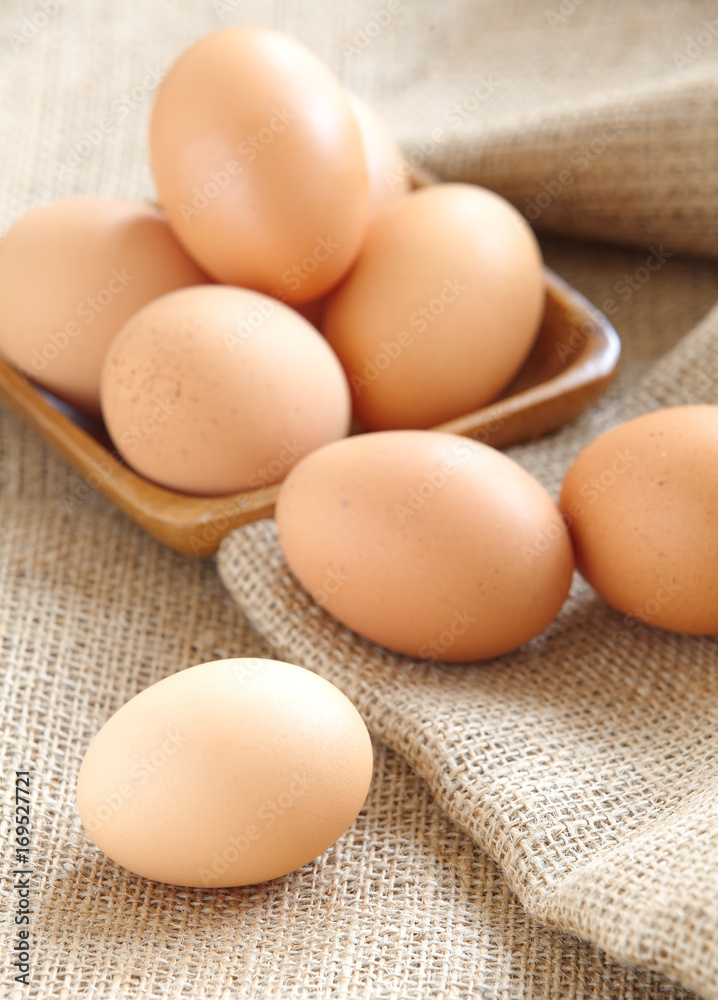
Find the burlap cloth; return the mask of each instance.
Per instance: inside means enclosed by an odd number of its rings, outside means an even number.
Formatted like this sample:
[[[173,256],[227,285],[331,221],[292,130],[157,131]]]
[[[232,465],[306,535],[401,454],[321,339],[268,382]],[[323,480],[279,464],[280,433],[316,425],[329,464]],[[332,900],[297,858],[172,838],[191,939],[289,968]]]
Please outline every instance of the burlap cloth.
[[[446,668],[416,664],[376,651],[318,613],[288,577],[268,520],[237,532],[225,542],[217,566],[180,557],[160,546],[98,496],[3,408],[0,412],[0,639],[2,643],[4,909],[1,995],[50,997],[316,997],[679,998],[718,997],[717,642],[627,626],[577,579],[567,606],[548,632],[523,650],[490,664]],[[260,22],[303,37],[353,88],[382,109],[410,156],[449,177],[482,181],[511,197],[542,231],[626,244],[624,248],[545,237],[546,260],[601,307],[611,298],[625,349],[624,371],[608,397],[572,428],[513,453],[556,494],[563,472],[582,444],[607,426],[650,406],[718,399],[718,265],[707,258],[718,250],[718,8],[711,2],[575,0],[500,3],[478,0],[292,4],[289,0],[153,0],[126,4],[80,0],[2,0],[1,150],[2,228],[34,204],[78,193],[152,196],[146,157],[146,122],[157,77],[186,43],[225,24]],[[352,696],[377,739],[375,780],[365,808],[352,829],[322,858],[289,877],[254,888],[213,891],[173,889],[133,877],[98,854],[81,829],[73,800],[77,770],[88,743],[108,716],[145,685],[185,666],[223,656],[273,653],[320,671]],[[16,987],[12,978],[11,795],[15,769],[32,770],[32,986]],[[673,254],[647,281],[641,269],[651,248]]]

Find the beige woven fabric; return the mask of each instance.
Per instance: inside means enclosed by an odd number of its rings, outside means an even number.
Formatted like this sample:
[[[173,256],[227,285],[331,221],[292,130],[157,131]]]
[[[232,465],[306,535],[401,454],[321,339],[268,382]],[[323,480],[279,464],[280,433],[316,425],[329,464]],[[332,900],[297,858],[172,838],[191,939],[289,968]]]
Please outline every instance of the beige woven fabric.
[[[314,669],[341,687],[361,710],[371,730],[400,752],[424,778],[450,817],[499,863],[508,883],[532,916],[590,939],[616,957],[658,969],[713,998],[718,997],[718,643],[712,638],[693,638],[629,625],[578,579],[557,621],[540,637],[517,652],[490,663],[465,666],[424,664],[387,653],[353,635],[320,610],[291,576],[282,555],[273,521],[262,521],[234,533],[221,545],[220,573],[250,619],[272,644],[277,656]],[[607,401],[600,413],[559,435],[548,446],[517,449],[517,456],[556,496],[565,469],[582,444],[599,430],[656,404],[655,393],[672,402],[718,402],[718,378],[697,380],[698,370],[714,371],[718,355],[718,310],[634,394]]]
[[[1,996],[104,997],[490,998],[644,1000],[718,997],[718,818],[716,814],[716,643],[643,630],[618,643],[623,623],[577,580],[569,603],[547,635],[500,663],[451,669],[413,665],[358,642],[311,606],[288,577],[269,521],[234,533],[219,559],[225,590],[213,562],[195,562],[164,549],[97,495],[12,415],[0,407],[0,670],[2,729],[3,914],[13,915],[10,790],[16,768],[32,770],[32,986],[12,989],[12,922],[2,921]],[[82,192],[140,198],[153,195],[146,160],[146,122],[158,76],[180,50],[201,34],[235,23],[268,23],[302,37],[357,91],[383,109],[412,159],[452,176],[490,183],[533,216],[539,229],[643,246],[620,249],[550,237],[544,244],[548,262],[600,307],[641,266],[651,245],[676,253],[613,314],[626,348],[622,374],[604,402],[567,431],[513,453],[555,493],[564,469],[585,439],[642,407],[716,397],[717,314],[700,325],[718,298],[716,144],[717,13],[712,2],[577,0],[492,3],[488,0],[320,1],[310,7],[282,0],[155,0],[130,5],[98,0],[5,0],[0,7],[0,228],[35,204]],[[149,683],[191,664],[231,655],[269,655],[273,651],[323,672],[353,697],[377,738],[374,782],[367,804],[352,829],[322,858],[289,877],[256,888],[212,891],[174,889],[135,878],[101,856],[82,831],[73,800],[78,767],[91,737],[113,711]]]

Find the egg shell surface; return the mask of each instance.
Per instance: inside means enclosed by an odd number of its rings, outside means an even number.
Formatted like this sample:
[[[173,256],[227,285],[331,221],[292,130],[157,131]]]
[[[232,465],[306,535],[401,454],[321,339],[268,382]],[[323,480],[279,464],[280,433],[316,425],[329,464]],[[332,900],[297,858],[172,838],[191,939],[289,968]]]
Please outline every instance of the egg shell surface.
[[[345,91],[333,74],[308,48],[289,36],[265,28],[244,26],[207,35],[180,55],[159,87],[150,123],[150,158],[159,198],[179,239],[203,267],[219,281],[254,288],[293,303],[318,298],[336,284],[356,257],[366,227],[369,199],[367,167],[360,132]]]
[[[566,473],[559,504],[570,527],[578,570],[607,603],[633,620],[670,630],[692,634],[718,634],[718,405],[687,405],[656,410],[627,421],[595,439],[582,450]]]
[[[108,856],[137,875],[172,884],[205,887],[253,884],[282,876],[319,856],[347,830],[361,810],[371,781],[372,751],[368,731],[355,707],[337,687],[306,669],[278,661],[249,658],[216,661],[185,669],[150,686],[121,707],[104,725],[87,750],[79,773],[77,797],[81,821],[92,840]]]
[[[521,368],[535,340],[544,309],[545,290],[540,249],[529,226],[515,208],[497,194],[473,185],[446,183],[415,191],[389,205],[370,225],[357,262],[343,282],[327,297],[321,329],[338,355],[350,380],[355,417],[369,429],[429,428],[475,410],[496,398]]]
[[[109,351],[102,373],[102,409],[108,432],[123,458],[139,473],[171,489],[197,495],[218,495],[259,488],[281,480],[296,461],[308,452],[349,432],[350,395],[342,367],[319,332],[292,308],[258,292],[228,286],[210,285],[170,293],[142,309],[124,326]]]
[[[544,488],[514,461],[492,448],[459,436],[425,431],[392,431],[359,435],[327,446],[304,458],[287,477],[277,502],[276,519],[281,544],[292,572],[320,605],[358,634],[393,651],[420,658],[456,662],[486,659],[514,650],[544,630],[557,615],[567,595],[574,567],[568,534],[556,506]]]
[[[349,99],[360,129],[368,168],[370,201],[369,206],[369,220],[373,219],[392,203],[407,194],[410,188],[410,177],[411,171],[395,139],[388,126],[372,107],[356,95],[350,94]]]
[[[38,207],[16,221],[0,244],[0,351],[14,365],[55,394],[95,417],[100,414],[100,375],[105,356],[117,332],[138,309],[163,294],[182,287],[206,283],[209,279],[179,245],[162,213],[154,207],[101,197],[78,197]]]

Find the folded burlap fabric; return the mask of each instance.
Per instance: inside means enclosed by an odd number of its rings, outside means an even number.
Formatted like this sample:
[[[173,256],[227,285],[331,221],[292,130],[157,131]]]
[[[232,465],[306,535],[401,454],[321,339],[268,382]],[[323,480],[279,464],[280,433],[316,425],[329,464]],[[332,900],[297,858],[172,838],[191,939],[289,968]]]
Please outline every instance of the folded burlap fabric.
[[[393,655],[354,635],[321,610],[289,573],[271,519],[235,531],[220,546],[220,574],[251,622],[263,633],[279,657],[309,667],[336,683],[358,706],[371,730],[398,751],[424,778],[449,816],[498,862],[508,882],[529,913],[550,924],[587,937],[621,960],[647,964],[715,998],[718,992],[718,641],[652,630],[611,610],[580,579],[554,625],[529,645],[494,662],[466,666],[429,664]],[[568,463],[595,431],[660,403],[718,402],[718,309],[637,387],[637,391],[603,410],[601,421],[588,419],[556,436],[549,444],[516,449],[515,455],[556,496]]]
[[[718,997],[718,818],[716,814],[716,641],[630,628],[577,579],[569,602],[552,628],[528,647],[495,663],[457,667],[414,664],[364,644],[313,607],[285,570],[271,521],[250,526],[228,537],[216,564],[182,558],[159,545],[94,492],[7,411],[0,408],[0,632],[3,734],[3,908],[11,916],[16,908],[9,820],[15,770],[32,772],[31,985],[14,982],[12,920],[2,922],[2,995],[22,997],[472,997],[594,1000]],[[554,5],[466,0],[297,4],[264,0],[157,0],[130,6],[85,0],[6,1],[0,10],[2,228],[32,205],[83,192],[152,198],[146,155],[146,120],[161,72],[184,46],[204,33],[237,23],[266,23],[301,37],[351,86],[385,113],[412,161],[451,177],[483,182],[510,196],[539,229],[626,244],[623,249],[545,238],[546,262],[611,315],[625,344],[624,368],[608,397],[570,429],[511,453],[555,493],[571,457],[597,432],[647,407],[718,399],[718,315],[717,263],[677,253],[715,255],[718,199],[715,170],[718,15],[712,2],[562,0]],[[183,890],[137,879],[100,855],[81,829],[74,801],[77,772],[87,744],[110,714],[146,685],[190,664],[223,657],[274,653],[320,671],[353,697],[377,739],[374,783],[364,810],[348,834],[316,863],[271,884],[240,890]],[[645,280],[645,259],[654,250],[665,262]]]

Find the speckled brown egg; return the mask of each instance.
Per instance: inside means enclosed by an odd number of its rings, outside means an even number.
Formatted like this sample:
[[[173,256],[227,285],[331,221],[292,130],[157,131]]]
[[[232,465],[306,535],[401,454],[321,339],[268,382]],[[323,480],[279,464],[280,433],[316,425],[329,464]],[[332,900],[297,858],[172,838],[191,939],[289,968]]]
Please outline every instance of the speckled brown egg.
[[[161,212],[153,207],[109,198],[78,197],[39,207],[15,222],[0,245],[0,349],[7,359],[53,393],[94,416],[100,413],[99,387],[102,364],[113,338],[129,317],[148,302],[174,289],[204,283],[209,280],[178,243]]]
[[[350,409],[349,391],[341,366],[324,339],[310,323],[290,307],[260,293],[227,286],[210,285],[169,293],[138,312],[122,329],[110,349],[102,373],[102,409],[109,434],[124,459],[142,475],[172,489],[199,495],[216,495],[257,488],[279,481],[304,454],[349,432]]]
[[[558,613],[568,593],[573,571],[573,559],[568,534],[555,503],[537,480],[507,456],[487,446],[458,436],[428,431],[395,431],[364,434],[330,444],[303,459],[290,473],[281,490],[275,512],[281,544],[292,572],[320,605],[355,632],[391,650],[424,659],[454,662],[488,659],[516,649],[544,630]]]
[[[665,408],[637,417],[598,437],[581,451],[566,475],[559,503],[570,527],[579,572],[608,603],[633,620],[689,634],[718,634],[718,406],[698,405]]]

